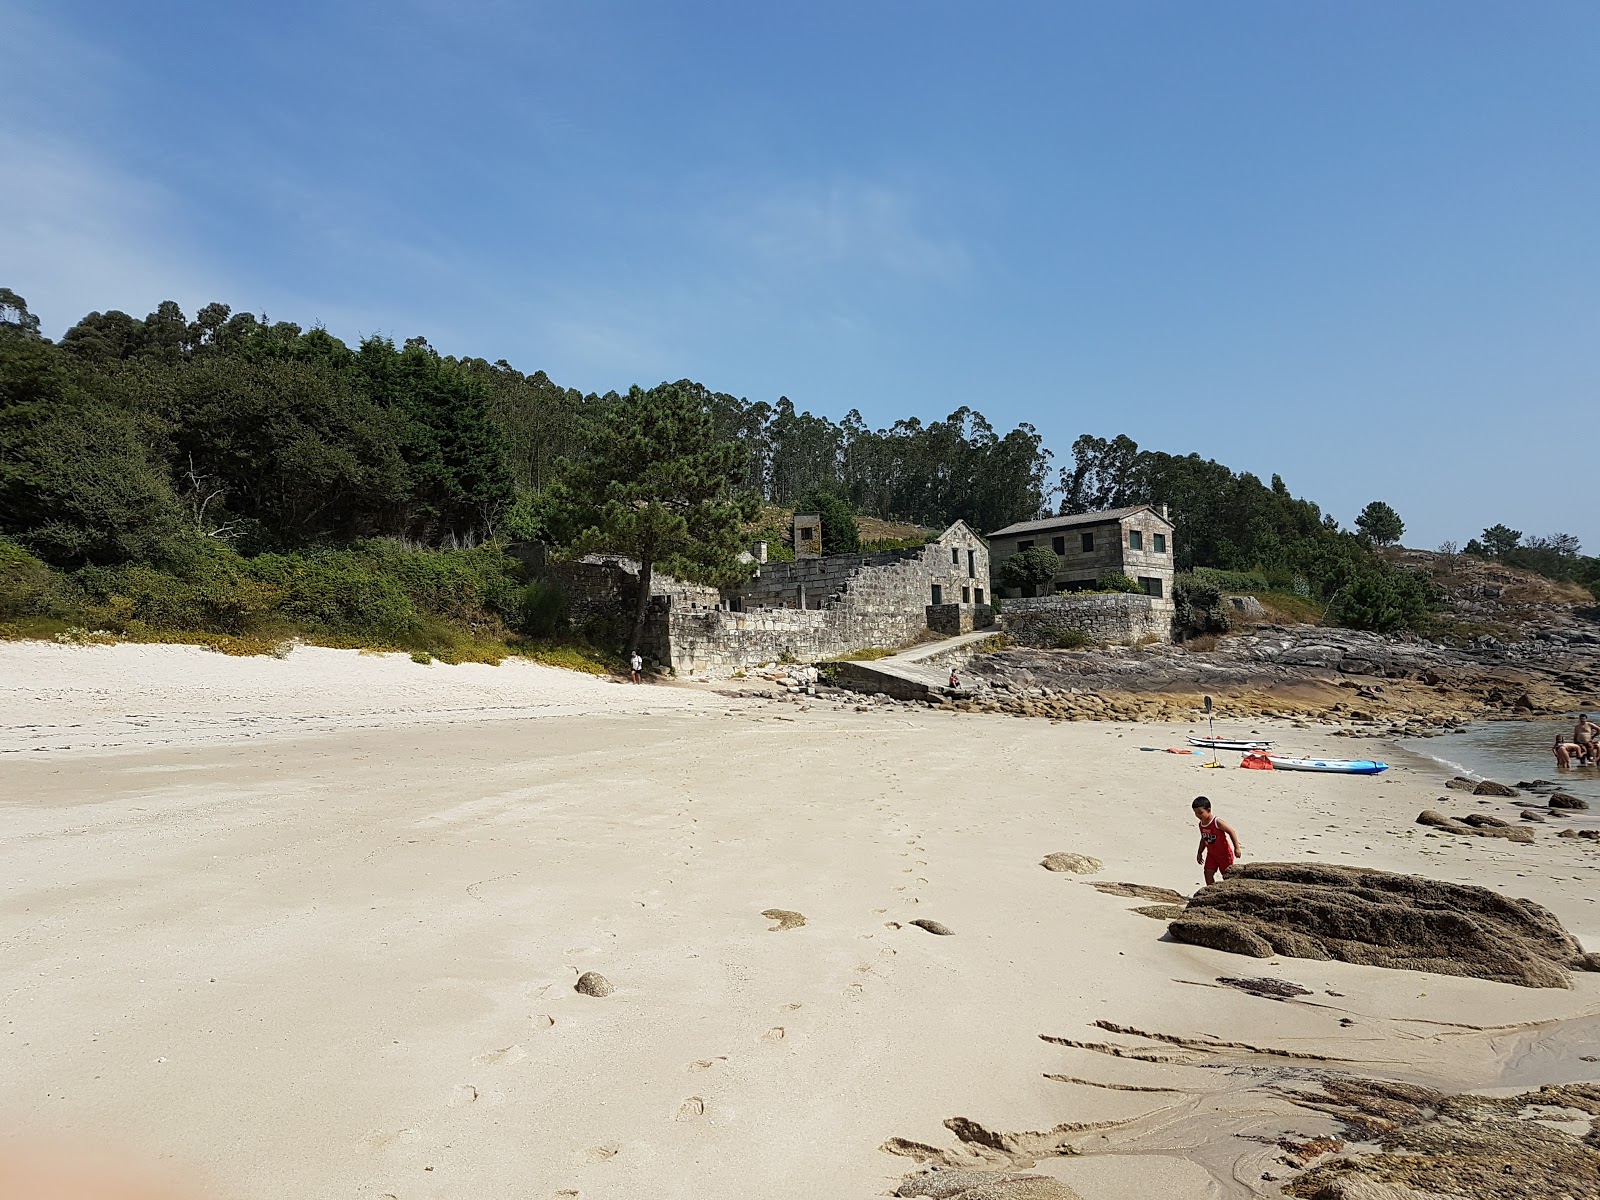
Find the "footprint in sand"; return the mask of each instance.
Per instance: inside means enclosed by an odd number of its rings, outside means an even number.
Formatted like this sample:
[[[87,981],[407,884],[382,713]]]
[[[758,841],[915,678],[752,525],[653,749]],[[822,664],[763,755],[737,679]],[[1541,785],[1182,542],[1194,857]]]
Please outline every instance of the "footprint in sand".
[[[548,1014],[542,1013],[530,1014],[530,1021],[535,1029],[547,1029],[553,1027],[555,1023],[554,1018]]]
[[[507,1047],[491,1050],[477,1056],[473,1060],[474,1065],[481,1066],[490,1066],[499,1064],[514,1065],[526,1059],[527,1053],[524,1048],[519,1045],[512,1045]]]
[[[612,1142],[584,1149],[578,1156],[579,1161],[590,1163],[597,1163],[607,1161],[615,1157],[620,1151],[620,1144]]]
[[[690,1063],[686,1069],[690,1071],[701,1071],[710,1069],[718,1063],[727,1061],[727,1056],[717,1056],[712,1059],[696,1060]]]
[[[780,1007],[780,1011],[790,1012],[800,1010],[803,1006],[799,1001],[785,1004]]]
[[[453,1092],[449,1101],[449,1107],[464,1107],[477,1101],[479,1096],[478,1089],[470,1085],[459,1085]]]
[[[763,1036],[763,1040],[774,1042],[783,1040],[787,1034],[783,1026],[771,1027]]]
[[[690,1121],[704,1117],[706,1109],[705,1101],[700,1096],[692,1096],[685,1099],[679,1107],[675,1116],[676,1121]]]

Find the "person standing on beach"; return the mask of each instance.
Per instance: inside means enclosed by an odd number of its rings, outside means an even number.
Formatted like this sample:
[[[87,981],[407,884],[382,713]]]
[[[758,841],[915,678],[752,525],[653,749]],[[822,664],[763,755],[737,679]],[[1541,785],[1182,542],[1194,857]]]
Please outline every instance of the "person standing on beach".
[[[1224,876],[1242,854],[1242,848],[1236,833],[1231,827],[1213,815],[1211,803],[1207,797],[1199,796],[1192,803],[1192,809],[1198,822],[1200,838],[1196,861],[1203,866],[1206,886],[1213,884],[1218,876]]]
[[[631,654],[630,665],[630,679],[632,683],[637,684],[641,682],[640,673],[644,664],[640,655],[636,650]]]

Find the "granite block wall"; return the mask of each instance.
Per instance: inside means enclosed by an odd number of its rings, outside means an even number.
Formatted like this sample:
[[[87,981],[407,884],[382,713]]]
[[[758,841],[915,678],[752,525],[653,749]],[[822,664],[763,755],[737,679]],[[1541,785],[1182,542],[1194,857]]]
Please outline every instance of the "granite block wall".
[[[1054,647],[1068,630],[1079,630],[1095,642],[1111,644],[1132,644],[1151,637],[1163,642],[1171,642],[1174,610],[1171,601],[1138,594],[1066,594],[1048,597],[1005,599],[1000,620],[1008,637],[1019,644],[1040,647]]]

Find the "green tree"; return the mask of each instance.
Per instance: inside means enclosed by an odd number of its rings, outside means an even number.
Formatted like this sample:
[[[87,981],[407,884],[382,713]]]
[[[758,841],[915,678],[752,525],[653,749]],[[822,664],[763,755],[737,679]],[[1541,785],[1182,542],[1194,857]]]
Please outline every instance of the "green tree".
[[[1406,524],[1395,510],[1381,500],[1375,500],[1360,511],[1356,518],[1356,531],[1372,546],[1392,546],[1405,534]]]
[[[1033,595],[1039,586],[1048,584],[1060,569],[1060,558],[1049,549],[1035,546],[1018,552],[1005,559],[1001,565],[999,573],[1000,582],[1005,586],[1021,589],[1025,595]]]
[[[1522,537],[1522,532],[1511,529],[1503,524],[1497,524],[1482,531],[1482,543],[1489,556],[1497,558],[1504,558],[1519,547]]]
[[[81,385],[72,358],[35,335],[0,327],[0,533],[10,534],[45,559],[62,566],[162,559],[174,552],[183,534],[178,501],[165,475],[148,451],[149,425],[136,416],[100,402]]]
[[[849,503],[828,490],[813,488],[798,499],[795,506],[795,512],[814,512],[819,514],[821,519],[823,554],[852,554],[860,551],[859,530],[854,512]]]
[[[602,415],[589,433],[587,457],[571,466],[567,478],[553,486],[550,522],[579,530],[570,547],[571,553],[612,552],[632,557],[639,562],[639,590],[626,652],[630,654],[638,647],[648,604],[653,573],[658,567],[692,581],[723,587],[741,580],[747,569],[738,561],[745,524],[754,519],[759,505],[754,496],[738,488],[743,475],[739,446],[718,438],[713,414],[690,392],[677,384],[663,384],[647,391],[634,386]]]
[[[0,328],[32,338],[38,338],[40,326],[39,318],[30,312],[26,300],[10,288],[0,287]]]
[[[1426,624],[1431,598],[1429,583],[1416,573],[1396,569],[1375,561],[1370,565],[1353,570],[1329,602],[1327,616],[1345,627],[1388,634],[1404,629],[1417,629]]]

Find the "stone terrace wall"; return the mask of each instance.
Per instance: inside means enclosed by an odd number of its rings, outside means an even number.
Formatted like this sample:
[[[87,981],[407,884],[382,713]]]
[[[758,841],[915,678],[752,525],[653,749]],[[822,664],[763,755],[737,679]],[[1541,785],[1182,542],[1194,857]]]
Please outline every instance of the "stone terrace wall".
[[[1171,642],[1174,609],[1171,602],[1140,594],[1065,594],[1047,597],[1004,600],[1000,621],[1008,637],[1022,645],[1052,648],[1069,629],[1083,631],[1092,641],[1116,644],[1131,644],[1151,636],[1162,642]]]
[[[799,607],[799,595],[803,587],[806,609],[819,609],[863,568],[884,566],[924,557],[923,549],[910,549],[863,555],[845,555],[763,564],[760,569],[760,577],[752,580],[740,590],[747,605],[755,607]]]

